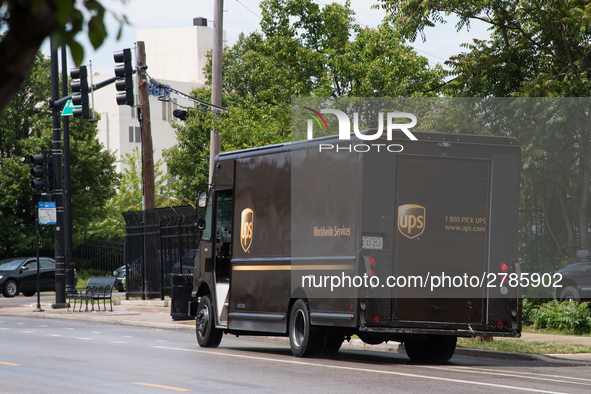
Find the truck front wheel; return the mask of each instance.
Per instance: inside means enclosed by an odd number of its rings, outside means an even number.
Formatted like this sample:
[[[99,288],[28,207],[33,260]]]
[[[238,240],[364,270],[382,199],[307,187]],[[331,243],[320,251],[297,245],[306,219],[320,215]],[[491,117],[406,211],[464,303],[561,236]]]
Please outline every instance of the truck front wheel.
[[[223,335],[223,331],[215,327],[215,317],[212,306],[211,297],[209,296],[202,296],[198,306],[196,320],[196,333],[198,344],[202,347],[210,347],[214,348],[219,346]]]
[[[404,346],[407,354],[410,359],[415,362],[436,363],[443,363],[448,361],[452,358],[455,351],[457,341],[457,337],[451,336],[428,336],[427,338],[407,341],[404,342]]]
[[[318,328],[311,325],[310,323],[308,306],[303,299],[298,299],[294,304],[291,311],[289,325],[289,336],[291,349],[294,356],[299,357],[305,357],[313,355],[319,348],[320,333]]]

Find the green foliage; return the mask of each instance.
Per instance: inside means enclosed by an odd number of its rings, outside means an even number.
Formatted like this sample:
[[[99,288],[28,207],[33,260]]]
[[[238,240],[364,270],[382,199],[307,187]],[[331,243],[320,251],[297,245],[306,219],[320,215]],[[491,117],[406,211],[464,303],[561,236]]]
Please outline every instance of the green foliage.
[[[84,50],[77,35],[82,32],[86,32],[91,43],[95,49],[101,46],[107,36],[107,31],[104,23],[105,15],[109,12],[104,5],[105,1],[93,0],[86,0],[82,1],[66,0],[53,1],[45,0],[24,1],[8,0],[1,0],[0,4],[2,8],[6,7],[6,13],[10,19],[12,13],[21,13],[40,14],[52,19],[52,27],[54,31],[54,37],[58,46],[65,44],[69,46],[73,58],[78,66],[82,61],[84,56]],[[109,13],[120,23],[119,36],[123,26],[127,21],[125,16]],[[28,26],[33,30],[37,28],[36,26]],[[123,4],[128,0],[120,0]]]
[[[532,321],[536,328],[546,328],[558,330],[566,333],[585,334],[591,332],[591,310],[588,303],[564,302],[561,303],[556,300],[536,306],[528,307],[528,321]],[[524,303],[524,311],[525,309],[525,301]]]
[[[458,76],[455,93],[483,96],[504,96],[512,94],[521,94],[529,96],[572,97],[588,96],[591,85],[589,78],[589,58],[591,54],[591,32],[588,27],[591,19],[591,9],[585,0],[564,1],[558,0],[546,0],[541,7],[540,2],[535,0],[510,1],[498,0],[485,1],[473,0],[384,0],[382,5],[389,13],[388,20],[399,29],[403,36],[414,41],[419,34],[425,40],[425,28],[446,22],[446,16],[453,15],[458,18],[457,30],[470,27],[471,21],[477,20],[489,24],[491,35],[487,40],[480,39],[464,46],[468,51],[452,58],[448,64],[454,68],[454,73]]]
[[[534,323],[532,313],[535,309],[541,307],[539,306],[545,303],[553,300],[549,298],[527,298],[523,299],[522,310],[522,323],[526,325],[530,325]]]
[[[50,68],[49,60],[38,52],[33,68],[15,96],[0,117],[0,187],[3,191],[0,197],[0,256],[12,256],[18,254],[33,254],[35,245],[35,211],[33,207],[30,170],[30,155],[52,149],[52,133],[51,114],[48,107],[51,88],[49,80]],[[113,166],[115,160],[114,156],[105,151],[96,138],[97,133],[96,124],[81,120],[75,120],[70,123],[71,177],[73,228],[74,243],[80,242],[91,222],[103,216],[105,203],[113,196],[118,179]],[[40,226],[40,247],[44,250],[52,250],[54,243],[54,231],[52,226]]]
[[[141,154],[137,146],[131,153],[126,153],[121,159],[123,166],[123,171],[121,175],[121,181],[118,188],[106,205],[105,214],[93,223],[92,223],[85,236],[90,239],[94,238],[103,240],[122,241],[125,239],[125,222],[121,213],[132,210],[142,210],[142,204],[143,188]],[[161,168],[163,162],[159,159],[154,165],[155,188],[156,192],[156,207],[160,207],[177,205],[178,201],[172,198],[172,193],[168,183],[168,176]]]
[[[591,8],[586,0],[563,1],[548,0],[541,3],[536,0],[510,1],[498,0],[485,1],[468,0],[383,0],[382,7],[388,11],[387,20],[403,37],[414,40],[420,35],[424,41],[426,27],[446,23],[450,14],[458,18],[457,29],[469,28],[472,21],[479,21],[489,25],[490,36],[478,38],[464,45],[465,51],[452,57],[445,63],[453,69],[454,80],[447,84],[443,93],[450,96],[505,97],[589,97],[591,90],[591,32],[589,28]],[[530,269],[550,271],[578,249],[590,248],[587,228],[591,227],[589,216],[590,202],[589,195],[591,131],[588,126],[568,129],[567,124],[586,124],[591,108],[588,100],[582,100],[578,111],[570,113],[570,119],[557,112],[556,122],[560,127],[528,128],[512,134],[522,142],[523,165],[521,195],[521,257]]]
[[[177,130],[177,145],[166,152],[165,156],[170,173],[176,178],[175,191],[177,197],[189,203],[194,203],[197,183],[208,183],[210,130],[214,128],[221,136],[221,151],[229,151],[286,142],[291,138],[291,101],[293,97],[328,97],[361,96],[367,97],[433,95],[432,89],[441,84],[444,74],[441,67],[429,68],[427,59],[417,55],[411,47],[404,45],[402,37],[392,27],[382,26],[376,29],[364,28],[354,22],[354,14],[348,2],[344,5],[335,3],[322,6],[310,0],[267,0],[261,2],[262,18],[260,26],[262,32],[254,32],[247,36],[241,35],[235,45],[224,49],[223,80],[223,106],[229,109],[217,120],[212,114],[192,112],[184,125],[172,124]],[[205,87],[193,92],[194,97],[210,102],[211,92]],[[211,61],[204,70],[209,84],[211,83]]]

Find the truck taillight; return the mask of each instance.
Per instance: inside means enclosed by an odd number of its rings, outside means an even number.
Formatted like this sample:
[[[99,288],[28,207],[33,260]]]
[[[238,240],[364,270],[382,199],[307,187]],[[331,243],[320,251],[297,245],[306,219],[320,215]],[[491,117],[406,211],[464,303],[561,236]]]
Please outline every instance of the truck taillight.
[[[509,269],[509,265],[506,263],[502,263],[501,265],[501,269],[503,272],[507,272]]]
[[[368,260],[370,265],[370,266],[374,266],[376,263],[376,258],[374,256],[370,256]]]
[[[371,276],[375,276],[375,271],[372,267],[371,272]]]

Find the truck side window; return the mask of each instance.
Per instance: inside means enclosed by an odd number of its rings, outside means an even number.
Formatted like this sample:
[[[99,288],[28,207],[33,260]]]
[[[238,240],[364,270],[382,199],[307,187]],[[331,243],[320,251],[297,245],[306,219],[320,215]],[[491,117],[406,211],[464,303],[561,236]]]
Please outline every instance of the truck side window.
[[[231,238],[233,211],[232,202],[233,190],[224,190],[217,192],[216,211],[216,232],[217,246],[219,247],[218,256],[223,258],[230,257],[231,251]]]
[[[213,190],[210,190],[207,201],[206,211],[205,218],[206,226],[202,233],[202,240],[207,241],[211,241],[211,236],[213,224],[212,221],[212,208]]]

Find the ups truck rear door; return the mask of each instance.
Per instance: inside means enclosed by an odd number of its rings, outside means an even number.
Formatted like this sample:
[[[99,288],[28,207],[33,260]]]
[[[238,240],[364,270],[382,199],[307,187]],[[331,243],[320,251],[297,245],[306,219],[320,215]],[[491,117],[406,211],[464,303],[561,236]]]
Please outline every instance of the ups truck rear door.
[[[510,141],[488,137],[471,136],[469,143],[439,143],[433,140],[441,135],[430,134],[431,141],[420,141],[406,145],[404,153],[390,155],[368,154],[364,156],[363,175],[363,207],[360,256],[368,274],[379,276],[379,286],[368,290],[366,296],[367,310],[360,324],[375,328],[477,329],[506,327],[512,317],[508,299],[516,297],[514,293],[502,294],[498,288],[490,289],[486,286],[489,272],[496,272],[503,262],[510,263],[517,255],[517,228],[519,177],[519,147]]]
[[[406,287],[396,287],[396,297],[393,301],[392,318],[399,321],[461,323],[483,323],[484,293],[481,287],[471,288],[467,278],[480,278],[487,269],[487,230],[491,164],[490,160],[463,158],[409,156],[399,155],[397,164],[398,168],[396,191],[395,259],[394,276],[406,278]],[[433,294],[433,298],[425,298],[425,292]],[[422,277],[419,281],[409,279],[418,276]]]

